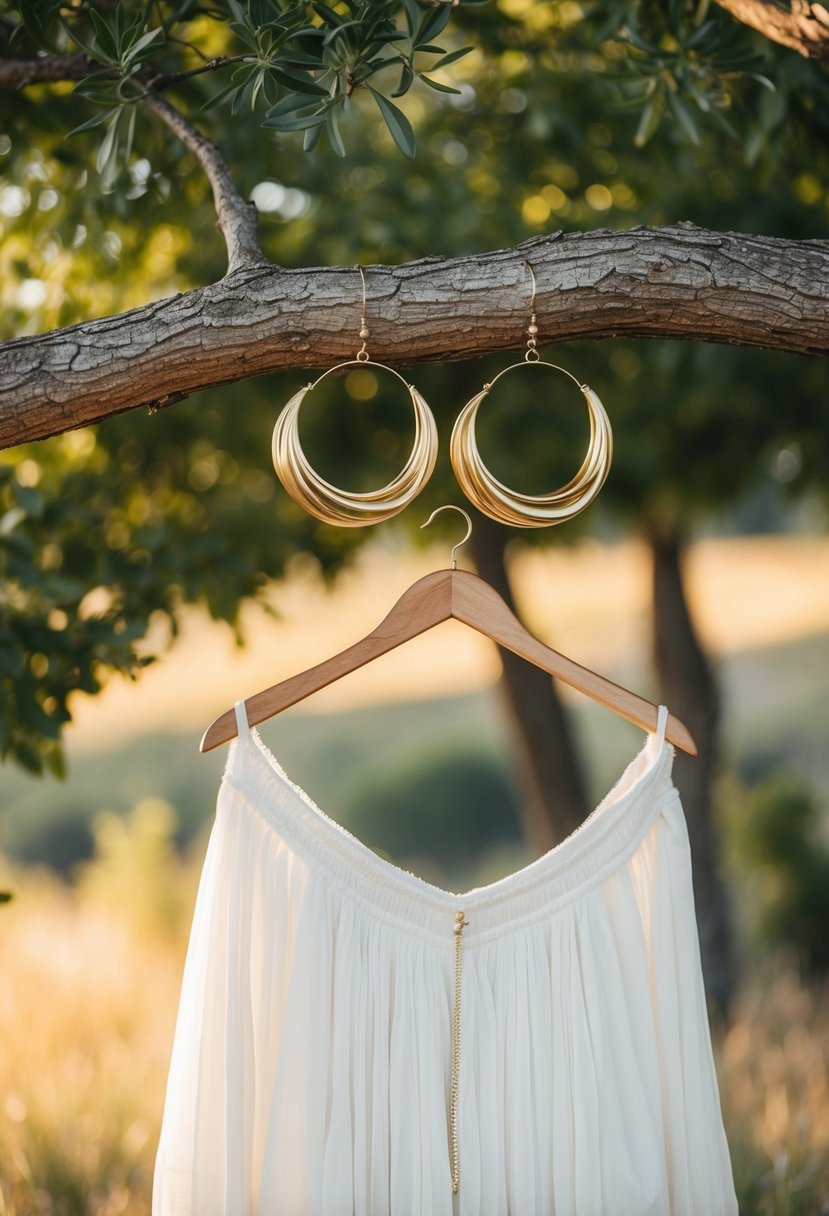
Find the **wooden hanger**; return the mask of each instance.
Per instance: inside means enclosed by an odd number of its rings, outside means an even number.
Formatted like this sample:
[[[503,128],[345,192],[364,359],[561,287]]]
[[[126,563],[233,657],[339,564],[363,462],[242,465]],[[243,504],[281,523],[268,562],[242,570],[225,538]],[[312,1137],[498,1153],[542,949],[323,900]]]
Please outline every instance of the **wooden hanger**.
[[[466,516],[468,533],[452,550],[450,568],[425,575],[405,591],[379,625],[360,641],[317,665],[254,695],[244,702],[251,726],[266,720],[393,649],[449,619],[457,619],[653,734],[657,729],[657,706],[573,661],[536,639],[518,620],[497,592],[479,576],[456,568],[455,553],[471,533],[471,519],[461,508],[454,508]],[[237,733],[235,713],[231,708],[212,722],[201,739],[200,750],[205,753],[231,740]],[[690,733],[681,721],[669,714],[665,738],[685,752],[695,756],[698,750]]]

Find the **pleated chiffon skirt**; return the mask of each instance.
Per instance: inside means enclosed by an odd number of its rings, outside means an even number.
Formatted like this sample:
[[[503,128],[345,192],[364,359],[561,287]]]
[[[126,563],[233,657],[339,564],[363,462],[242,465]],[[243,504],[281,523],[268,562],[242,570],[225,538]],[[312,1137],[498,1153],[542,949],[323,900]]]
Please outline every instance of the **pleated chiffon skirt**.
[[[721,1115],[702,983],[685,819],[671,776],[672,749],[664,742],[664,714],[659,736],[651,736],[609,795],[571,837],[514,875],[464,894],[450,894],[382,859],[320,811],[287,777],[245,720],[231,746],[197,899],[184,975],[154,1181],[153,1216],[731,1216],[738,1211]],[[455,1004],[455,916],[464,914],[459,1003]],[[455,1024],[458,1091],[455,1136],[449,1120]],[[458,1190],[452,1188],[452,1143],[457,1148]]]

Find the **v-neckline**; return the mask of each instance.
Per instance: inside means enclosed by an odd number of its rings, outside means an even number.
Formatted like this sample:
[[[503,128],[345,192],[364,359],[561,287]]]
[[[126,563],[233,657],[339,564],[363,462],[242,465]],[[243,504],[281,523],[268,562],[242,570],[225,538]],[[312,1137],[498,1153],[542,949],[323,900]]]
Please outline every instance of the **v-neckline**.
[[[261,784],[244,781],[244,764],[240,765],[243,791],[259,813],[277,812],[279,832],[290,847],[298,837],[320,860],[347,880],[356,878],[383,886],[384,902],[388,896],[398,910],[408,911],[407,901],[447,912],[462,908],[492,907],[547,886],[552,898],[558,886],[574,889],[583,870],[592,877],[623,861],[642,834],[656,798],[645,805],[644,795],[666,769],[665,758],[673,755],[673,748],[663,737],[649,735],[608,792],[574,831],[540,856],[493,882],[462,892],[450,892],[378,854],[328,814],[293,780],[253,727],[233,741],[225,776],[232,784],[238,758],[251,753],[274,784],[276,801],[263,804]]]

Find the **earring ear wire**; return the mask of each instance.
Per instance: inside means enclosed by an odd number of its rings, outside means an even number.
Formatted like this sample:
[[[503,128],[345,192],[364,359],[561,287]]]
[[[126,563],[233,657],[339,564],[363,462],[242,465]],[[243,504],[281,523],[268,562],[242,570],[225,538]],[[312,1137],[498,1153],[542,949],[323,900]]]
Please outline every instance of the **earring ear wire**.
[[[362,308],[360,322],[359,336],[362,341],[362,346],[358,351],[356,357],[359,362],[368,362],[370,358],[365,341],[370,337],[370,330],[368,327],[366,316],[366,284],[365,275],[362,266],[358,265],[357,269],[359,270],[362,283]]]
[[[537,362],[540,356],[536,348],[538,331],[536,309],[536,298],[537,290],[536,277],[533,269],[528,261],[523,261],[523,265],[528,270],[532,280],[532,294],[530,304],[530,320],[527,331],[528,337],[527,350],[524,356],[525,362]]]

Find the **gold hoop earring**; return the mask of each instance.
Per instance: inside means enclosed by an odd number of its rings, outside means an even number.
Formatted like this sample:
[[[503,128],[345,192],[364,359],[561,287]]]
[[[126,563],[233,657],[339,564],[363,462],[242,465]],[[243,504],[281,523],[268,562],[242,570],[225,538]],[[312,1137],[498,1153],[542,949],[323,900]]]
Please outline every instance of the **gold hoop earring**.
[[[436,424],[430,408],[417,389],[391,368],[371,360],[365,342],[370,336],[366,318],[365,276],[359,266],[363,288],[363,302],[359,335],[363,343],[356,356],[325,371],[318,379],[299,390],[288,402],[279,416],[273,432],[272,453],[274,468],[283,486],[292,499],[307,512],[323,522],[344,527],[361,527],[385,521],[406,508],[419,493],[433,472],[437,457],[438,440]],[[385,486],[377,490],[361,493],[340,490],[324,479],[312,468],[301,446],[298,431],[298,415],[303,402],[309,394],[328,377],[351,366],[376,368],[390,373],[406,387],[414,410],[415,434],[411,451],[403,470]]]
[[[522,528],[539,528],[562,523],[585,509],[597,496],[606,479],[611,465],[613,448],[612,431],[607,414],[597,394],[585,384],[581,383],[565,369],[541,360],[536,348],[538,328],[535,310],[536,288],[535,275],[529,263],[524,263],[532,277],[533,287],[527,345],[524,362],[512,365],[501,372],[465,405],[455,422],[450,443],[450,456],[453,469],[463,492],[477,509],[498,522]],[[544,495],[525,495],[507,487],[487,469],[478,451],[475,428],[477,411],[498,380],[527,364],[535,365],[561,372],[578,385],[586,402],[590,423],[590,436],[587,453],[580,469],[570,482],[556,490]]]

